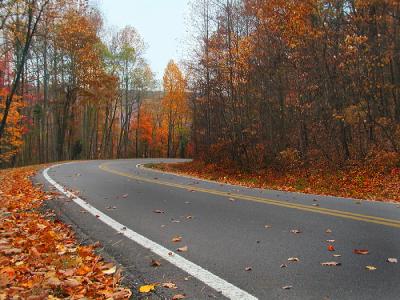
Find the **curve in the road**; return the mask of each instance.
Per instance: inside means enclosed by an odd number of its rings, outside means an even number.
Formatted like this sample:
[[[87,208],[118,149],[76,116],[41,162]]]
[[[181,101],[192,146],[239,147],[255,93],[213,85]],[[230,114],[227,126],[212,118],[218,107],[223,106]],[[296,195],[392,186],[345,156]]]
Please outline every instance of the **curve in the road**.
[[[270,199],[221,191],[196,187],[189,187],[186,185],[180,184],[143,177],[122,172],[112,169],[108,165],[108,163],[103,163],[98,167],[102,170],[117,175],[145,182],[161,185],[187,190],[189,189],[195,191],[214,195],[230,197],[243,200],[261,203],[305,211],[354,220],[364,222],[377,224],[396,228],[400,228],[400,221],[396,220],[367,215],[332,209],[310,206],[312,205],[304,205],[296,203],[288,203],[284,201]]]
[[[220,293],[230,299],[256,300],[257,298],[252,295],[228,282],[216,275],[195,264],[181,256],[172,252],[166,248],[125,226],[102,212],[71,192],[65,189],[48,175],[48,170],[61,165],[54,165],[54,166],[47,168],[43,171],[43,175],[46,180],[59,191],[101,221],[131,240],[148,249],[165,260],[176,266]]]

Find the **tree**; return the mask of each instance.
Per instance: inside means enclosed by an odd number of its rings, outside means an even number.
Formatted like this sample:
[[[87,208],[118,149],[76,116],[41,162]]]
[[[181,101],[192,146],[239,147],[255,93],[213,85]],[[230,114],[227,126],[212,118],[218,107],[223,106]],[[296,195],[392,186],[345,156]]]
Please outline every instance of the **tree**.
[[[2,30],[6,27],[15,25],[16,31],[14,32],[8,32],[12,37],[16,46],[16,58],[14,75],[9,89],[6,96],[1,99],[6,102],[2,110],[0,125],[0,143],[2,143],[2,139],[7,122],[7,119],[15,96],[19,87],[22,73],[25,65],[32,41],[42,17],[43,13],[51,0],[35,0],[27,1],[20,1],[21,3],[12,1],[4,3],[1,3],[0,10],[2,12],[1,27]],[[12,12],[16,6],[18,6],[17,12],[12,19],[11,16]],[[21,14],[17,13],[22,10]]]
[[[162,100],[162,104],[166,118],[168,130],[167,151],[167,157],[172,157],[176,155],[176,148],[174,144],[176,140],[176,135],[178,135],[178,144],[184,143],[184,133],[182,129],[188,121],[189,110],[188,107],[186,91],[186,81],[182,73],[176,63],[172,59],[167,66],[163,77],[164,97]]]

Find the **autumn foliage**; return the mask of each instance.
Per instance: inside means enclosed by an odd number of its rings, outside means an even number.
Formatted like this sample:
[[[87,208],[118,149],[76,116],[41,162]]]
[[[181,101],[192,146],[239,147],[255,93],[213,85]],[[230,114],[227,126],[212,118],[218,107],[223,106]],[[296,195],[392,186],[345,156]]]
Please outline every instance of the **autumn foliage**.
[[[242,168],[265,168],[280,162],[284,163],[327,164],[333,166],[341,166],[367,160],[379,154],[387,155],[394,154],[392,163],[399,165],[398,154],[400,150],[400,84],[399,1],[345,1],[318,0],[295,1],[280,0],[268,1],[244,0],[240,1],[197,1],[197,48],[193,55],[191,87],[194,92],[193,138],[197,157],[210,162],[232,162]],[[289,162],[281,157],[287,157],[293,160]]]
[[[132,295],[130,291],[119,286],[121,275],[112,264],[105,263],[99,255],[95,254],[93,246],[86,246],[78,244],[71,229],[60,221],[53,212],[40,213],[39,208],[44,201],[50,199],[55,196],[41,191],[39,186],[33,186],[30,177],[38,170],[37,166],[19,169],[7,169],[0,172],[0,265],[0,299],[11,299],[15,297],[26,299],[80,299],[84,298],[97,299],[127,299]]]
[[[278,168],[259,169],[254,171],[248,171],[229,165],[210,163],[205,163],[201,161],[187,163],[165,164],[148,165],[148,166],[166,171],[203,178],[216,181],[255,188],[260,188],[302,193],[337,196],[349,198],[383,201],[400,201],[400,168],[391,166],[388,162],[376,161],[367,166],[353,165],[349,165],[338,170],[337,168],[328,168],[324,165],[318,166],[295,168],[284,169]],[[391,161],[396,160],[392,157],[387,158]]]

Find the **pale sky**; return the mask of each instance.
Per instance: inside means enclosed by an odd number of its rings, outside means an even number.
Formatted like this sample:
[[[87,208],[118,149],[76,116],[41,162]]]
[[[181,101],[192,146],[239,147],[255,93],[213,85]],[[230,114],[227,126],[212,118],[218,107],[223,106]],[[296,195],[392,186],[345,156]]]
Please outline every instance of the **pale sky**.
[[[153,71],[156,73],[157,79],[162,79],[165,67],[170,59],[178,61],[182,58],[182,47],[186,34],[185,19],[189,14],[189,0],[97,0],[98,5],[105,17],[105,25],[111,27],[122,28],[126,25],[130,25],[136,28],[144,40],[148,47],[145,56]]]

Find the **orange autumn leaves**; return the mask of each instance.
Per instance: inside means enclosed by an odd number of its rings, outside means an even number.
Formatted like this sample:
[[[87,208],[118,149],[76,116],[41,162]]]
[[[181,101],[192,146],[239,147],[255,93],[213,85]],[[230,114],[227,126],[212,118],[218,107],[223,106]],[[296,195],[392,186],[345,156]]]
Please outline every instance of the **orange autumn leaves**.
[[[88,298],[103,299],[111,298],[116,299],[128,299],[132,292],[119,286],[121,274],[114,265],[103,262],[101,257],[94,253],[94,247],[78,245],[70,228],[58,220],[52,212],[48,212],[43,215],[36,210],[46,198],[51,198],[51,195],[45,195],[38,187],[34,187],[29,178],[35,171],[34,167],[28,168],[0,170],[1,211],[0,226],[0,299],[7,299],[15,296],[31,299],[67,298],[72,299]]]
[[[24,119],[20,113],[20,109],[25,105],[21,101],[20,97],[15,97],[14,101],[11,105],[8,115],[8,125],[5,129],[4,135],[1,141],[0,146],[0,163],[8,161],[15,155],[22,144],[22,136],[24,132]],[[9,92],[9,89],[0,86],[0,119],[2,118],[5,105],[5,100]],[[0,67],[0,73],[3,71]]]
[[[357,165],[339,170],[329,169],[322,167],[313,166],[297,168],[292,168],[284,172],[271,168],[264,170],[250,172],[246,172],[234,167],[215,164],[208,164],[198,161],[180,164],[160,164],[154,167],[164,170],[214,180],[251,187],[276,189],[277,190],[299,192],[314,194],[329,195],[383,201],[400,201],[400,173],[397,167],[387,168],[388,164],[386,161],[379,164],[375,162],[368,165]],[[314,206],[319,205],[316,202]]]
[[[163,79],[164,95],[160,103],[149,99],[141,105],[139,117],[132,120],[132,129],[138,129],[137,133],[140,143],[145,147],[144,156],[166,156],[170,157],[181,156],[186,156],[190,150],[188,146],[190,132],[191,114],[188,101],[186,80],[182,72],[177,64],[171,60],[166,67]],[[134,137],[132,134],[132,141]]]

